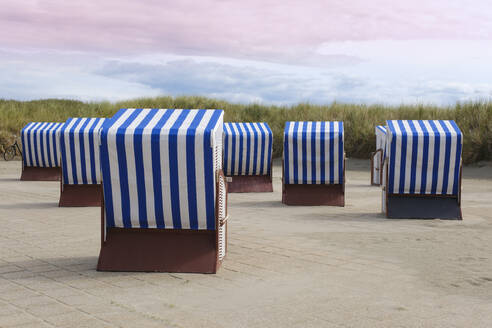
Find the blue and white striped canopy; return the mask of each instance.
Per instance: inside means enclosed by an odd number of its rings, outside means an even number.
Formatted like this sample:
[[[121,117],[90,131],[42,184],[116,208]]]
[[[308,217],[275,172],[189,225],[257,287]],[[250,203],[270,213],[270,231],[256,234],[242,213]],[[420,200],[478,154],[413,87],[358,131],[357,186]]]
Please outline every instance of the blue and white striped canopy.
[[[386,127],[381,125],[377,125],[379,126],[376,126],[375,131],[376,129],[376,134],[381,133],[385,135],[386,133]]]
[[[46,122],[29,122],[21,131],[21,135],[23,154],[23,161],[25,166],[30,167],[59,167],[60,165],[59,161],[60,157],[59,146],[59,141],[57,138],[57,131],[59,131],[63,125],[63,123]]]
[[[59,135],[63,178],[63,184],[101,184],[100,162],[99,158],[100,130],[105,118],[69,118],[65,123],[60,131],[60,137]]]
[[[272,132],[267,123],[224,123],[224,171],[226,175],[266,175],[270,174],[271,168],[272,140]]]
[[[215,209],[216,173],[222,166],[222,144],[223,110],[135,109],[121,109],[110,119],[103,124],[101,132],[101,162],[107,227],[184,229],[201,230],[215,230]]]
[[[462,133],[454,121],[432,120],[387,120],[387,154],[389,163],[388,182],[388,192],[396,194],[431,194],[454,195],[458,194],[462,147]]]
[[[286,122],[284,133],[284,151],[283,155],[284,175],[284,183],[289,184],[343,184],[344,156],[344,137],[343,122]]]

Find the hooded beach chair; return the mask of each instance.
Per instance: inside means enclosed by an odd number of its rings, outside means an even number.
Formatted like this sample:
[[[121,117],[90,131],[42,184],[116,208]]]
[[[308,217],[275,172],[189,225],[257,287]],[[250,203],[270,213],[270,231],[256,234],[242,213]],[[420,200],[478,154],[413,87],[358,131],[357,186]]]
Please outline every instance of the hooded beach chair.
[[[382,169],[384,158],[385,153],[386,137],[386,126],[375,126],[376,144],[376,151],[371,154],[371,185],[375,185],[379,186],[382,182]]]
[[[323,205],[344,206],[345,178],[345,163],[343,122],[286,122],[284,133],[282,203],[289,205]]]
[[[100,170],[99,147],[100,130],[105,118],[69,118],[60,130],[58,136],[60,143],[62,175],[59,206],[100,206],[102,201],[101,172]]]
[[[22,152],[22,169],[21,180],[30,181],[56,181],[60,180],[61,173],[60,168],[60,160],[59,141],[56,136],[64,123],[46,122],[30,122],[21,130]]]
[[[215,273],[226,255],[227,207],[227,191],[225,177],[222,172],[223,110],[133,109],[122,109],[102,125],[100,151],[103,182],[104,203],[102,212],[101,231],[102,244],[97,269],[104,271],[143,271]]]
[[[463,138],[460,130],[454,121],[432,120],[388,120],[386,128],[387,132],[386,157],[384,166],[383,203],[383,210],[389,218],[428,218],[461,219],[461,159]]]
[[[273,192],[272,179],[272,132],[267,123],[224,123],[224,171],[228,181],[228,192]]]

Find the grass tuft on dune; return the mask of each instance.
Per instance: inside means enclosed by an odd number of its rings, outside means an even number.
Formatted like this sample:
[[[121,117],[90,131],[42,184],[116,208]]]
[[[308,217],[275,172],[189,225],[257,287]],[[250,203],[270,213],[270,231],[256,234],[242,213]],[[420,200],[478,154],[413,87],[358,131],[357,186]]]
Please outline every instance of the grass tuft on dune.
[[[492,101],[484,101],[460,103],[453,106],[443,107],[424,105],[409,105],[393,106],[332,103],[327,105],[316,105],[304,103],[291,106],[275,106],[256,104],[247,105],[230,103],[222,100],[193,96],[183,96],[181,97],[167,97],[143,98],[113,103],[109,102],[84,102],[71,100],[51,99],[28,101],[0,100],[0,144],[7,145],[13,141],[14,136],[18,136],[21,128],[30,121],[52,121],[63,122],[69,117],[110,117],[120,108],[216,108],[225,110],[225,122],[248,122],[263,121],[269,124],[274,134],[274,157],[281,157],[283,130],[285,121],[303,120],[308,121],[322,121],[337,120],[344,121],[345,129],[345,150],[348,157],[367,158],[374,149],[375,139],[373,126],[384,124],[387,119],[454,119],[464,134],[463,160],[467,164],[492,159]]]

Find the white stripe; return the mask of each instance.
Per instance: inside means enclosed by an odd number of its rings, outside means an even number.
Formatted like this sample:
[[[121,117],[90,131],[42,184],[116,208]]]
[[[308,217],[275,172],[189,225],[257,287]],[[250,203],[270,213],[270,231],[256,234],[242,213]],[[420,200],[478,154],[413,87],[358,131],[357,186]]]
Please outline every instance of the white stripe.
[[[330,122],[323,122],[325,125],[325,140],[324,144],[325,164],[325,184],[329,184],[330,180],[330,164],[332,159],[332,155],[330,152],[330,133],[331,131]]]
[[[241,176],[242,174],[243,176],[246,169],[247,164],[246,161],[246,157],[245,155],[247,151],[247,141],[245,137],[244,137],[246,134],[246,130],[243,124],[238,124],[240,132],[240,139],[242,139],[243,143],[242,142],[242,147],[240,150],[241,154],[240,156],[242,160],[241,161],[242,167],[240,168],[241,172]]]
[[[457,134],[454,128],[448,120],[444,121],[444,122],[451,134],[450,161],[448,176],[448,184],[447,189],[445,192],[448,194],[452,194],[453,190],[454,180],[454,174],[456,167],[456,166],[460,164],[456,162],[457,142],[458,142],[457,138]]]
[[[70,141],[69,137],[70,131],[70,130],[74,125],[76,121],[76,119],[72,119],[68,125],[66,127],[65,132],[62,137],[64,141],[65,149],[66,164],[67,168],[66,168],[69,185],[74,183],[73,175],[72,171],[73,172],[74,168],[72,166],[71,156]]]
[[[173,219],[170,194],[177,191],[171,189],[170,183],[169,160],[169,135],[168,131],[174,124],[176,120],[182,112],[179,110],[175,110],[170,116],[162,128],[160,132],[160,153],[161,178],[162,194],[162,198],[164,217],[165,224],[166,228],[174,227],[173,223]]]
[[[190,229],[190,220],[188,203],[188,182],[187,165],[188,165],[186,157],[187,151],[186,137],[187,131],[196,115],[198,114],[198,110],[190,110],[188,114],[178,130],[177,145],[177,150],[179,185],[179,199],[180,203],[181,223],[183,229]]]
[[[286,183],[293,183],[294,181],[294,165],[297,165],[295,161],[296,159],[293,158],[294,154],[293,150],[294,148],[294,142],[293,144],[294,136],[294,122],[290,122],[289,125],[288,136],[287,134],[288,141],[289,163],[289,181]]]
[[[91,158],[89,140],[89,132],[96,119],[94,118],[87,118],[84,120],[89,121],[88,123],[82,132],[82,134],[80,137],[84,139],[84,147],[83,149],[80,150],[84,152],[85,163],[86,173],[86,180],[88,184],[95,183],[96,183],[96,181],[92,181]],[[96,146],[94,144],[94,150]],[[81,183],[84,181],[80,182]]]
[[[341,141],[338,135],[340,131],[340,127],[339,125],[340,123],[336,121],[334,124],[334,159],[333,163],[334,167],[334,184],[338,184],[340,182],[340,178],[339,165],[339,161],[343,156],[344,155],[339,153],[339,148]]]
[[[125,111],[108,130],[107,140],[108,146],[108,152],[111,177],[112,192],[113,206],[115,226],[120,227],[124,226],[122,218],[122,204],[119,173],[118,158],[117,152],[116,133],[117,129],[122,125],[131,114],[133,110],[129,110]]]
[[[407,132],[406,159],[404,185],[404,192],[407,193],[409,192],[411,179],[411,169],[412,157],[413,137],[413,133],[408,123],[408,121],[403,121],[403,123],[404,127]]]
[[[104,124],[105,119],[100,119],[98,123],[96,125],[94,129],[93,137],[94,139],[94,153],[95,161],[96,179],[95,183],[101,183],[102,181],[101,165],[100,160],[100,155],[101,133],[101,129],[103,122]]]
[[[311,141],[312,123],[314,122],[306,122],[306,150],[306,154],[303,154],[303,156],[306,156],[306,161],[305,161],[307,166],[306,171],[306,176],[308,184],[314,183],[312,181],[312,173],[311,162],[312,164],[311,155],[313,150],[311,148]]]
[[[316,156],[315,155],[316,160],[315,165],[316,181],[312,182],[320,185],[321,181],[321,171],[320,160],[321,150],[320,152],[321,144],[321,126],[322,122],[315,122],[315,149],[314,149]]]
[[[412,120],[413,123],[417,132],[418,137],[418,146],[416,165],[416,170],[415,193],[419,193],[421,188],[422,171],[423,155],[423,131],[420,126],[420,125],[417,120]]]
[[[394,186],[393,193],[398,193],[400,184],[401,160],[401,155],[402,139],[396,136],[401,134],[401,130],[397,122],[393,120],[393,126],[396,132],[396,135],[393,135],[392,138],[395,138],[396,144],[396,148],[394,156],[395,160],[394,181]]]
[[[232,127],[234,131],[235,135],[234,137],[235,141],[235,161],[233,170],[234,174],[236,174],[240,171],[239,164],[240,152],[242,151],[240,148],[240,134],[236,123],[234,123]]]
[[[250,154],[249,163],[249,167],[248,174],[251,175],[253,174],[253,170],[254,166],[253,165],[254,161],[255,141],[256,138],[255,138],[252,125],[254,125],[252,123],[248,123],[244,125],[248,130],[250,134],[249,141],[250,139],[250,148],[249,150]],[[244,136],[247,138],[247,135]],[[246,161],[246,156],[245,159]]]
[[[197,193],[196,198],[197,202],[198,224],[199,229],[207,229],[206,215],[201,215],[206,213],[206,204],[205,181],[204,152],[204,133],[201,134],[196,134],[195,139],[195,162],[196,184],[196,191]],[[201,123],[207,124],[211,120],[213,113],[212,111],[206,111],[202,119]],[[215,171],[214,173],[214,181],[215,179]],[[220,120],[218,123],[221,124]]]

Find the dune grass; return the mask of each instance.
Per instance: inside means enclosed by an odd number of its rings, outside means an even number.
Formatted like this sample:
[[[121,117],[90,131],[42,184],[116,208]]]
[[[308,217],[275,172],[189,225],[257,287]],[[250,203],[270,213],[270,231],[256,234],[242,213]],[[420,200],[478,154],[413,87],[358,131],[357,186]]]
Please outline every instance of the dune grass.
[[[0,144],[9,144],[24,125],[31,121],[54,121],[63,122],[69,117],[110,117],[120,108],[216,108],[225,110],[225,121],[237,121],[248,122],[263,121],[269,123],[274,135],[274,157],[281,156],[284,122],[289,121],[304,120],[308,121],[331,120],[340,120],[344,122],[345,130],[345,150],[348,157],[368,158],[375,146],[374,126],[382,124],[388,119],[454,119],[464,134],[463,160],[467,164],[485,160],[492,160],[492,102],[479,102],[459,103],[453,106],[445,107],[418,105],[384,106],[380,105],[362,105],[334,103],[327,105],[300,104],[292,106],[271,106],[256,104],[242,105],[209,98],[190,96],[170,97],[144,98],[113,103],[109,102],[86,102],[52,99],[29,101],[0,100]]]

